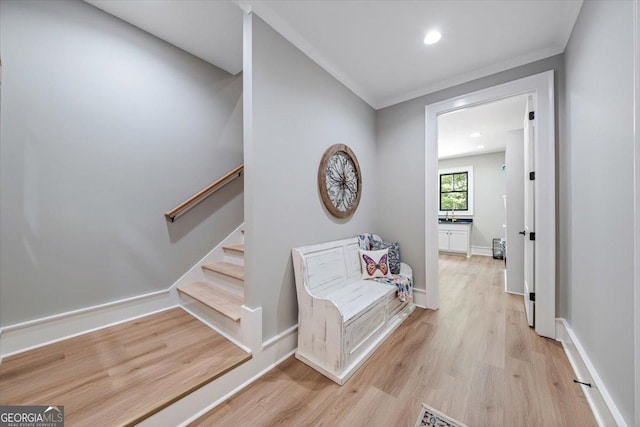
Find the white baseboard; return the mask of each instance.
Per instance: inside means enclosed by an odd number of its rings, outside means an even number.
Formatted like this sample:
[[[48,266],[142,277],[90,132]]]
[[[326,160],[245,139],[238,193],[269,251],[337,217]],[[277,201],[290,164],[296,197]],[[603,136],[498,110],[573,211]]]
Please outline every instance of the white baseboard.
[[[491,247],[475,246],[471,246],[471,255],[485,256],[492,257],[493,255],[493,251]]]
[[[204,386],[141,422],[138,426],[142,427],[161,426],[187,426],[249,385],[294,354],[297,347],[297,324],[267,341],[262,344],[262,350],[254,354],[253,358],[219,378]]]
[[[171,299],[168,289],[147,294],[60,314],[30,321],[3,327],[0,334],[0,360],[14,354],[29,350],[117,324],[140,317],[169,309],[176,306],[175,302]]]
[[[504,291],[508,293],[509,291],[508,292],[507,275],[507,270],[505,269],[503,274],[504,280]]]
[[[418,307],[425,309],[427,308],[427,305],[426,290],[422,289],[414,288],[413,291],[414,304]]]
[[[567,356],[577,378],[576,379],[583,382],[590,383],[591,387],[585,386],[581,386],[587,400],[592,410],[596,420],[599,426],[604,427],[614,426],[623,427],[628,427],[624,420],[581,344],[566,320],[562,318],[556,318],[556,340],[561,342]]]

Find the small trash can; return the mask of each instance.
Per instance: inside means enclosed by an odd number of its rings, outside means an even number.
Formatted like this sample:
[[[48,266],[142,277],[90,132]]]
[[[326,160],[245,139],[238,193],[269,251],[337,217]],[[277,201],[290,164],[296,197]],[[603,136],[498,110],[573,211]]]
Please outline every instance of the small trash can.
[[[500,238],[493,238],[493,243],[492,247],[493,251],[493,258],[496,259],[504,259],[504,254]]]

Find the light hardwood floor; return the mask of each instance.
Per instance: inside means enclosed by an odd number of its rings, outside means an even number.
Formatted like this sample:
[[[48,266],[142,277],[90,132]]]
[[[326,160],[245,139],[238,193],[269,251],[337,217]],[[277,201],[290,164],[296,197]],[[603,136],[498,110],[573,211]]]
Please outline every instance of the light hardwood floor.
[[[422,401],[472,427],[491,426],[534,426],[538,427],[573,426],[586,427],[597,425],[579,387],[573,383],[573,373],[560,344],[537,335],[526,323],[522,298],[504,293],[503,262],[487,257],[466,258],[442,255],[440,259],[441,281],[441,308],[437,311],[416,310],[345,385],[339,386],[292,357],[271,371],[255,383],[200,418],[193,426],[414,426]]]
[[[248,360],[251,356],[180,308],[170,310],[66,340],[6,358],[0,365],[0,405],[63,405],[65,412],[65,426],[110,426],[133,425]]]

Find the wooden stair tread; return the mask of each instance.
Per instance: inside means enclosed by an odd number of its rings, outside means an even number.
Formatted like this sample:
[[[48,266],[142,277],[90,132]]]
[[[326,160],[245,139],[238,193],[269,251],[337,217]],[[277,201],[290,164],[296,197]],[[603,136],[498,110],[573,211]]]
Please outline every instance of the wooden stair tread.
[[[65,423],[69,425],[133,425],[138,423],[249,360],[252,356],[180,308],[175,308],[166,311],[75,337],[5,358],[0,365],[0,405],[31,405],[54,402],[65,407]]]
[[[205,305],[217,311],[236,322],[239,322],[241,317],[241,307],[244,302],[243,297],[214,284],[202,282],[195,282],[178,286],[178,290],[201,302]]]
[[[235,245],[231,245],[223,246],[223,249],[226,250],[242,253],[244,253],[244,244],[233,244]]]
[[[203,264],[202,267],[204,269],[222,274],[239,280],[244,282],[244,270],[243,266],[226,262],[215,262],[211,263]]]

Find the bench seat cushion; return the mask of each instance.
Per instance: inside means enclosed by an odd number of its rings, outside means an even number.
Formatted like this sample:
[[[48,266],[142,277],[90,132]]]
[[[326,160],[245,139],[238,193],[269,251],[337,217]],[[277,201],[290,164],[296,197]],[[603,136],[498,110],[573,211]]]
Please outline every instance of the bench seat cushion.
[[[345,323],[352,318],[383,299],[396,293],[396,288],[388,285],[371,280],[358,280],[345,285],[329,294],[323,297],[334,303],[341,313]]]

